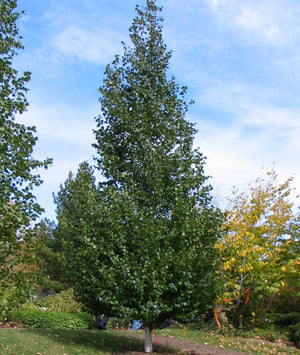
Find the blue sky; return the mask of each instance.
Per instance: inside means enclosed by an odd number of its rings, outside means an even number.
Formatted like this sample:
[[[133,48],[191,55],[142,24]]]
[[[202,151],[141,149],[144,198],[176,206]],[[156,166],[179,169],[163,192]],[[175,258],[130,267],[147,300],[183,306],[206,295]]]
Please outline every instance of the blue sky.
[[[157,5],[163,5],[163,36],[168,49],[174,51],[170,63],[169,75],[175,76],[177,84],[188,86],[188,97],[196,102],[188,111],[186,118],[195,123],[198,130],[194,144],[207,156],[206,173],[212,176],[211,182],[218,200],[221,204],[225,195],[229,195],[232,186],[242,186],[262,174],[262,168],[271,169],[274,162],[281,181],[294,174],[294,185],[300,194],[300,4],[299,0],[157,0]],[[19,0],[19,9],[26,12],[18,23],[25,50],[20,52],[16,60],[16,66],[20,71],[27,70],[33,72],[28,94],[29,110],[19,118],[23,123],[36,126],[38,139],[34,156],[40,159],[53,157],[53,165],[49,170],[40,172],[45,182],[35,191],[38,201],[46,211],[45,215],[55,220],[55,207],[52,196],[66,179],[69,171],[76,172],[80,162],[86,160],[91,163],[96,152],[91,146],[94,140],[92,130],[96,127],[94,119],[100,112],[98,89],[101,85],[105,66],[113,60],[115,54],[123,54],[121,40],[130,45],[128,30],[135,15],[135,4],[144,5],[146,0]]]

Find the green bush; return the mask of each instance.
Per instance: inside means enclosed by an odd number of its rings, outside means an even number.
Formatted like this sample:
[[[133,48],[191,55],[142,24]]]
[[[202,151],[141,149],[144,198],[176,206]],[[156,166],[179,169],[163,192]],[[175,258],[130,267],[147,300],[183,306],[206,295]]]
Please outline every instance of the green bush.
[[[42,300],[41,305],[42,307],[46,307],[54,311],[68,313],[77,313],[82,311],[83,307],[82,303],[77,302],[75,298],[73,289],[71,288],[69,289],[61,292],[53,297],[54,296],[48,296],[43,299]]]
[[[21,304],[27,301],[32,297],[32,294],[33,288],[28,284],[22,288],[20,286],[20,288],[13,286],[8,287],[2,290],[0,286],[0,322],[2,322],[4,318],[7,318],[12,311],[18,309],[20,305]]]
[[[300,322],[300,313],[292,312],[294,313],[278,314],[274,314],[268,315],[268,319],[269,317],[277,327],[283,328],[287,327],[291,325],[294,325]]]
[[[41,308],[45,308],[52,311],[66,313],[80,313],[85,308],[81,303],[77,302],[75,298],[73,289],[71,288],[61,292],[53,296],[50,295],[44,298],[40,297],[29,303],[22,305],[22,308],[27,310],[34,309],[38,310]]]
[[[12,321],[16,321],[22,324],[24,327],[38,329],[36,328],[45,329],[70,329],[74,330],[91,329],[95,327],[95,321],[94,317],[86,313],[64,313],[46,310],[46,311],[35,309],[24,309],[20,308],[19,310],[12,313],[11,317],[10,317]]]
[[[300,322],[292,326],[290,326],[291,335],[290,336],[291,340],[295,345],[298,348],[300,348]]]

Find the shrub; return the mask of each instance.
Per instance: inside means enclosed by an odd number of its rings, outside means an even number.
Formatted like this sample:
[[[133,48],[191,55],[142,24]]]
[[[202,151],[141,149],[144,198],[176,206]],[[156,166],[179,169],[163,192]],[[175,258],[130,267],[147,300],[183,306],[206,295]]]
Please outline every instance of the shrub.
[[[295,345],[298,348],[300,348],[300,322],[292,326],[290,326],[291,335],[290,336],[291,340]]]
[[[86,313],[64,313],[46,310],[46,311],[35,309],[24,309],[20,308],[19,310],[12,313],[11,318],[12,321],[17,321],[25,327],[36,329],[38,328],[43,329],[70,329],[75,330],[90,329],[94,328],[95,324],[94,317]]]
[[[78,313],[82,311],[83,307],[82,303],[77,302],[75,298],[73,289],[71,287],[70,289],[63,291],[56,295],[54,297],[49,295],[43,299],[42,300],[42,306],[50,309],[57,312],[70,313]]]
[[[5,289],[1,289],[0,287],[0,322],[2,322],[4,318],[8,317],[10,313],[14,310],[18,309],[20,305],[21,304],[25,302],[32,297],[32,293],[33,289],[28,283],[27,287],[22,288],[18,288],[14,286],[8,287]]]
[[[275,325],[281,328],[287,327],[291,325],[294,325],[300,322],[300,313],[293,312],[293,313],[280,314],[276,314],[268,315]]]
[[[282,314],[269,314],[267,318],[269,318],[274,324],[276,326],[283,329],[286,329],[289,334],[289,336],[290,340],[294,343],[296,347],[300,348],[300,313],[294,312],[290,313]]]
[[[45,308],[52,311],[66,313],[80,313],[84,308],[83,304],[77,302],[75,298],[73,289],[71,287],[70,289],[63,291],[59,293],[54,296],[49,295],[49,296],[43,298],[39,297],[35,300],[22,306],[23,309],[35,309],[37,310],[41,308]]]

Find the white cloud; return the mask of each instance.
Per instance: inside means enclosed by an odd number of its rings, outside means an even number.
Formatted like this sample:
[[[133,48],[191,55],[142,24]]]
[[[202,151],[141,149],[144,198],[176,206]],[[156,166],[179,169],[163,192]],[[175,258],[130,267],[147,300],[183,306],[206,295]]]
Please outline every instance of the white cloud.
[[[94,118],[99,110],[98,104],[93,107],[86,106],[82,107],[71,106],[60,104],[55,105],[57,106],[49,106],[45,104],[37,104],[32,100],[28,110],[28,111],[23,114],[20,120],[21,122],[25,122],[26,125],[34,125],[37,129],[37,134],[41,139],[47,139],[52,142],[59,141],[65,143],[75,144],[82,147],[92,143],[93,137],[92,129],[95,128],[95,123]]]
[[[105,30],[98,28],[92,29],[94,30],[76,27],[72,25],[69,25],[53,38],[51,42],[52,47],[60,54],[71,59],[92,63],[105,65],[110,61],[116,53],[120,52],[122,35],[118,32],[113,30]]]
[[[232,29],[239,38],[244,33],[244,40],[251,41],[256,44],[266,43],[274,45],[289,45],[293,44],[299,40],[300,33],[299,20],[298,22],[300,9],[299,6],[289,6],[284,0],[263,0],[259,2],[250,0],[246,2],[241,0],[236,1],[220,0],[206,0],[206,3],[213,12],[221,25],[228,29]]]
[[[195,144],[207,157],[207,173],[213,177],[212,183],[219,195],[224,196],[229,194],[233,185],[243,187],[261,174],[261,168],[271,169],[274,162],[280,179],[283,180],[295,174],[294,186],[300,193],[300,159],[299,155],[300,147],[300,109],[289,108],[265,101],[263,97],[259,100],[253,93],[255,89],[238,84],[230,83],[215,83],[200,93],[198,99],[201,105],[209,106],[212,110],[211,117],[205,116],[198,124],[199,131],[195,140]],[[220,122],[213,117],[214,112],[222,112],[222,116],[228,117],[226,121]]]
[[[265,11],[267,10],[263,8],[259,9],[255,8],[251,8],[247,7],[249,8],[242,9],[236,15],[234,19],[236,25],[242,29],[249,31],[253,33],[257,36],[261,36],[268,42],[272,42],[277,43],[280,41],[284,41],[284,38],[287,34],[283,32],[285,29],[281,29],[278,27],[283,27],[283,24],[281,24],[276,14],[266,16]]]
[[[43,160],[47,157],[53,158],[53,165],[46,170],[40,168],[39,173],[44,181],[41,186],[35,188],[34,193],[39,203],[46,211],[45,215],[51,219],[55,220],[54,204],[52,194],[59,192],[59,185],[66,180],[70,171],[76,174],[79,164],[84,161],[88,161],[93,165],[93,156],[97,152],[91,145],[94,141],[94,136],[92,131],[96,126],[94,118],[99,110],[99,105],[78,107],[65,104],[59,104],[51,106],[37,102],[33,98],[28,110],[17,119],[25,125],[33,125],[36,127],[38,140],[33,154],[36,159]]]

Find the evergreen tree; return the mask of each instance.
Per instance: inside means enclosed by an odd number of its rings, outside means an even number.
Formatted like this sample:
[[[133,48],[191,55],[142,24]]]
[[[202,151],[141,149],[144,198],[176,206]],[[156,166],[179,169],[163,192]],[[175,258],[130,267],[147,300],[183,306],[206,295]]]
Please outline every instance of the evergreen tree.
[[[25,95],[27,91],[26,84],[30,79],[30,72],[25,72],[21,77],[13,66],[13,60],[18,51],[22,48],[16,23],[21,14],[15,11],[17,4],[14,0],[0,0],[0,170],[0,233],[1,237],[0,246],[0,295],[2,302],[0,311],[5,315],[11,306],[25,299],[32,285],[31,279],[28,275],[30,268],[24,267],[24,262],[28,265],[34,241],[30,224],[40,214],[42,210],[36,201],[32,191],[33,187],[38,186],[41,182],[40,176],[33,172],[40,167],[46,167],[50,164],[50,160],[40,161],[34,159],[32,155],[34,146],[37,139],[34,135],[36,127],[28,127],[16,121],[16,115],[22,114],[26,109],[28,105]],[[9,290],[13,293],[12,297]]]

